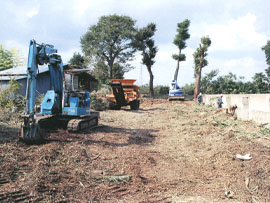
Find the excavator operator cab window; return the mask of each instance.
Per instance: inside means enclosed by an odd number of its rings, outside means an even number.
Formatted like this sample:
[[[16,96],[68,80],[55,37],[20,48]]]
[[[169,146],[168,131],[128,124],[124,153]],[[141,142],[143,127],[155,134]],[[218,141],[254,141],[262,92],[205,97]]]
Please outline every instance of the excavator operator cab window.
[[[71,74],[65,74],[65,88],[64,86],[65,90],[72,90],[72,85]]]
[[[75,90],[79,90],[79,81],[78,77],[79,76],[73,75],[73,89]]]
[[[71,74],[65,74],[65,90],[78,90],[79,88],[79,79],[77,75]]]
[[[170,90],[174,90],[179,89],[179,87],[176,81],[174,80],[173,80],[170,87]]]
[[[65,73],[65,82],[64,101],[64,106],[66,107],[70,106],[72,102],[70,101],[74,101],[76,100],[78,104],[77,104],[79,107],[86,106],[87,98],[86,94],[80,91],[79,90],[79,79],[78,75],[67,73]]]

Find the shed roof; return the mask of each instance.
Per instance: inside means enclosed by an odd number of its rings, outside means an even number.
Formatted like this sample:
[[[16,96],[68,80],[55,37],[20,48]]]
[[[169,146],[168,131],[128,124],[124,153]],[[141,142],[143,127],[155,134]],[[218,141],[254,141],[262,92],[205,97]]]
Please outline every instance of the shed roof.
[[[19,80],[22,79],[27,78],[27,67],[25,66],[21,66],[17,67],[0,71],[0,81],[6,80],[7,81],[12,79],[13,77],[15,80]],[[49,70],[48,65],[41,65],[43,66],[39,66],[39,74],[50,71]],[[63,65],[64,69],[69,69],[70,67],[70,65],[69,64],[65,64]]]
[[[25,66],[19,66],[21,67],[17,67],[0,71],[0,80],[11,80],[13,77],[15,80],[19,80],[22,79],[27,78],[27,67]],[[49,71],[48,66],[44,65],[45,66],[39,66],[39,73],[43,73]],[[26,75],[23,75],[24,74]]]
[[[8,81],[12,79],[13,78],[16,80],[27,78],[27,67],[25,66],[19,66],[21,67],[17,67],[0,71],[0,81]],[[64,64],[63,66],[66,71],[70,73],[85,73],[89,71],[91,70],[89,68],[83,69],[76,68],[74,65],[74,67],[69,64]],[[44,73],[49,71],[48,65],[41,65],[43,66],[39,66],[39,74]],[[91,80],[96,80],[95,77],[90,74],[89,75],[91,76]]]

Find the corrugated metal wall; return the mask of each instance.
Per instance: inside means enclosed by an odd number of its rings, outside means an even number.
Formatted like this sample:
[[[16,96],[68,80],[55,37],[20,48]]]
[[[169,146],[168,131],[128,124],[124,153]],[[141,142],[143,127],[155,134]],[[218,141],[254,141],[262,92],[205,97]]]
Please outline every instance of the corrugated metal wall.
[[[50,81],[49,72],[45,72],[38,75],[37,80],[36,96],[39,96],[41,94],[45,94],[50,88]],[[21,95],[25,96],[26,92],[27,78],[23,78],[25,79],[16,80],[21,84],[22,84],[22,87],[19,92]],[[7,80],[4,80],[0,81],[0,88],[1,90],[6,89],[9,83],[9,81]]]

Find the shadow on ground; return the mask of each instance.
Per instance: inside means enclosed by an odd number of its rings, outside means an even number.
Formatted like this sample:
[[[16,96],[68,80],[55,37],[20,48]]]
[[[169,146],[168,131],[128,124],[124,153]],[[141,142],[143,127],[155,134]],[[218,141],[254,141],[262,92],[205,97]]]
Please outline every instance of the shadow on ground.
[[[86,145],[97,144],[113,146],[120,147],[131,145],[133,144],[138,145],[148,145],[154,142],[156,137],[153,133],[158,132],[158,130],[148,129],[129,129],[125,128],[113,127],[105,125],[100,125],[100,126],[90,131],[90,130],[84,132],[79,134],[70,134],[65,131],[59,131],[58,133],[54,133],[48,138],[44,144],[52,142],[70,143],[71,142],[81,142]]]
[[[137,110],[123,109],[121,110],[135,113],[141,114],[142,113],[154,111],[161,110],[159,111],[167,110],[164,108],[154,108],[146,109],[140,108]]]
[[[12,141],[13,140],[17,138],[19,137],[17,136],[19,131],[19,129],[15,127],[8,126],[7,124],[1,123],[0,124],[0,144],[1,144]]]

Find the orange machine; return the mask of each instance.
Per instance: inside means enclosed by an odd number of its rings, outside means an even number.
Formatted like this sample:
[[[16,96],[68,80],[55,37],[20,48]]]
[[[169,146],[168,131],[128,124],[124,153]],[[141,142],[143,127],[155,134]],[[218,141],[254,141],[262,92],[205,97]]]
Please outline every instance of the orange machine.
[[[135,110],[139,109],[140,101],[139,99],[140,95],[138,86],[137,86],[133,84],[137,81],[136,80],[130,79],[112,79],[110,83],[110,84],[112,88],[112,94],[106,95],[107,100],[109,101],[110,105],[109,105],[111,109],[120,110],[121,106],[125,106],[130,105],[131,110]]]

